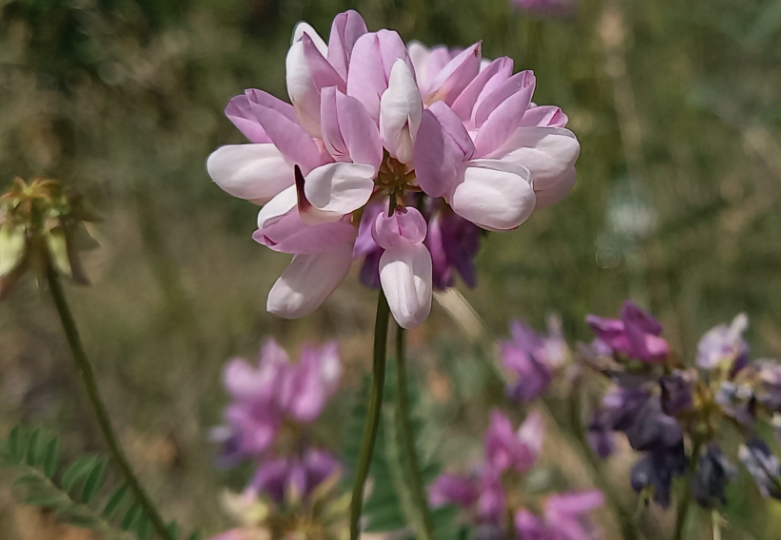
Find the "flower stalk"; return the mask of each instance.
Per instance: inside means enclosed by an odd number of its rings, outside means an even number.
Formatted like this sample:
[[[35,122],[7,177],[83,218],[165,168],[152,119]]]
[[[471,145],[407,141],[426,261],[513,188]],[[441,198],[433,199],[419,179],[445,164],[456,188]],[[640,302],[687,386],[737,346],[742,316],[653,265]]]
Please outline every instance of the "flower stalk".
[[[57,274],[54,268],[47,266],[46,275],[49,289],[64,330],[69,346],[74,358],[76,369],[82,380],[91,406],[96,417],[100,429],[113,460],[136,499],[159,536],[165,540],[175,540],[168,528],[149,497],[141,485],[126,457],[115,433],[105,406],[100,396],[95,376],[82,344],[81,339]]]
[[[405,329],[397,325],[396,340],[397,382],[397,400],[401,441],[406,460],[408,464],[408,469],[414,506],[419,514],[418,535],[423,540],[434,540],[433,522],[426,496],[424,483],[421,476],[420,465],[415,446],[415,441],[412,428],[411,418],[407,388],[407,379],[405,345]]]
[[[363,437],[353,487],[350,511],[350,540],[358,540],[360,533],[360,518],[362,509],[364,488],[370,467],[379,427],[382,407],[385,377],[387,340],[390,310],[384,294],[381,290],[379,294],[376,315],[373,355],[373,368],[369,402]]]

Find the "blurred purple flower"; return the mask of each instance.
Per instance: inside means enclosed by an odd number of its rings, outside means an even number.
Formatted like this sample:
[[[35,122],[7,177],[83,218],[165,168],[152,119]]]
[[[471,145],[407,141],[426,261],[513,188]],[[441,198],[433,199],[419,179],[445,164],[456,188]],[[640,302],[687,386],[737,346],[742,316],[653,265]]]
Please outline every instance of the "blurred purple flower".
[[[759,384],[756,390],[756,396],[758,400],[771,411],[776,412],[781,412],[781,365],[773,361],[765,360],[757,363],[759,376]]]
[[[485,444],[486,460],[490,467],[501,473],[507,470],[513,470],[519,473],[524,473],[530,470],[534,464],[541,448],[544,433],[541,414],[537,412],[532,412],[516,432],[513,428],[509,418],[497,409],[491,412],[491,422],[485,434]]]
[[[774,455],[766,443],[757,437],[748,440],[739,450],[739,458],[749,472],[753,477],[761,493],[765,497],[770,497],[781,500],[781,464],[777,456]]]
[[[540,336],[526,324],[516,320],[511,322],[510,327],[512,340],[500,342],[504,367],[517,376],[515,383],[508,387],[508,395],[512,398],[519,401],[531,401],[541,396],[547,390],[553,379],[555,370],[564,363],[568,354],[568,347],[554,318],[549,324],[549,334],[545,336]]]
[[[648,452],[637,461],[631,468],[630,479],[633,489],[638,493],[650,485],[653,489],[653,498],[655,502],[664,508],[668,508],[670,501],[670,493],[673,477],[684,475],[688,464],[682,439],[678,444],[670,447],[660,447]]]
[[[715,399],[725,414],[733,418],[743,425],[748,426],[753,424],[756,418],[756,407],[757,399],[754,392],[754,388],[747,384],[722,381],[716,394]]]
[[[506,495],[502,485],[500,474],[490,466],[486,466],[479,474],[464,476],[449,474],[441,474],[429,488],[429,502],[434,507],[439,507],[450,504],[458,506],[472,514],[478,523],[484,524],[499,525],[502,519],[506,501]]]
[[[720,504],[727,504],[725,490],[728,483],[736,478],[738,473],[737,468],[731,464],[718,446],[712,444],[700,455],[696,473],[691,481],[691,490],[692,496],[697,503],[704,508],[713,508]]]
[[[223,374],[224,384],[232,399],[225,413],[226,424],[212,430],[211,439],[224,444],[219,462],[228,467],[245,458],[262,456],[271,446],[283,421],[288,420],[303,424],[311,423],[319,416],[327,402],[337,389],[342,370],[336,342],[330,342],[319,348],[308,345],[303,346],[299,364],[290,364],[287,353],[271,338],[263,345],[257,368],[252,367],[243,359],[233,359],[226,364]]]
[[[609,347],[616,353],[622,354],[630,359],[638,360],[648,363],[664,362],[669,354],[669,344],[661,338],[662,328],[658,321],[649,314],[643,311],[632,302],[628,300],[623,303],[621,314],[621,319],[609,319],[590,314],[587,318],[587,322],[594,332],[597,339]]]
[[[729,326],[724,324],[716,326],[705,334],[698,344],[697,365],[705,370],[713,370],[723,366],[733,375],[746,366],[749,359],[749,346],[742,337],[748,325],[748,317],[742,313],[737,315]]]
[[[518,536],[524,540],[588,540],[594,537],[594,525],[588,520],[584,514],[604,504],[604,497],[601,491],[595,490],[567,493],[550,496],[545,503],[543,516],[537,516],[525,509],[518,510],[515,516],[515,525]]]
[[[615,386],[603,399],[602,408],[597,410],[599,414],[604,415],[600,420],[603,425],[610,425],[614,430],[624,432],[633,449],[643,451],[673,446],[682,440],[682,431],[675,419],[665,414],[662,408],[660,396],[643,389],[627,389]]]
[[[697,379],[697,373],[693,370],[676,370],[670,375],[659,378],[659,383],[662,391],[661,402],[662,408],[665,414],[673,417],[680,413],[691,409],[693,405],[693,386]]]
[[[260,466],[255,476],[250,483],[249,488],[260,494],[267,494],[275,503],[280,504],[290,497],[307,499],[317,487],[325,481],[341,473],[341,466],[338,461],[327,452],[319,450],[308,450],[303,458],[280,458],[268,461]]]
[[[611,412],[604,409],[597,409],[594,413],[593,417],[587,428],[587,441],[592,451],[601,458],[605,459],[614,453],[616,448],[615,443],[615,434],[613,425]]]

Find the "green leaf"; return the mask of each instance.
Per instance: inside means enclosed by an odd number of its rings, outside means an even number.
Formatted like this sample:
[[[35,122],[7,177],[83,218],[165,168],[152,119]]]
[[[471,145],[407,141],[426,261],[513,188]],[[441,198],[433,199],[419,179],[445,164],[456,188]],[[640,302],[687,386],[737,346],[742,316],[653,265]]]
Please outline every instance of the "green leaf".
[[[179,528],[178,524],[175,520],[170,522],[167,526],[167,530],[169,531],[171,537],[175,539],[179,538]]]
[[[45,475],[50,478],[54,478],[59,468],[60,456],[59,442],[57,438],[53,438],[46,447],[43,466]]]
[[[21,429],[17,426],[12,429],[9,435],[8,442],[9,440],[9,451],[11,460],[17,462],[21,460],[21,437],[20,433]]]
[[[104,517],[109,518],[113,516],[123,499],[128,490],[128,486],[123,485],[112,493],[107,502],[102,514]]]
[[[202,535],[200,531],[195,531],[190,535],[189,540],[200,540],[202,539]]]
[[[40,431],[36,429],[32,433],[27,443],[25,457],[27,464],[33,467],[39,467],[41,460],[41,454],[39,447]]]
[[[96,466],[98,459],[93,456],[84,456],[75,460],[65,471],[62,476],[61,485],[65,491],[71,491],[76,484],[88,476]]]
[[[90,473],[85,482],[81,499],[85,503],[91,502],[94,497],[102,487],[105,481],[107,463],[105,459],[100,459]]]
[[[135,530],[139,540],[150,540],[152,531],[151,522],[143,515],[139,520]]]
[[[121,527],[124,530],[128,531],[132,531],[136,528],[138,521],[142,515],[141,508],[137,506],[134,506],[130,508],[122,522]]]
[[[68,499],[62,493],[56,492],[43,492],[39,493],[33,493],[28,495],[24,500],[25,504],[45,508],[57,508],[63,504],[68,502]]]

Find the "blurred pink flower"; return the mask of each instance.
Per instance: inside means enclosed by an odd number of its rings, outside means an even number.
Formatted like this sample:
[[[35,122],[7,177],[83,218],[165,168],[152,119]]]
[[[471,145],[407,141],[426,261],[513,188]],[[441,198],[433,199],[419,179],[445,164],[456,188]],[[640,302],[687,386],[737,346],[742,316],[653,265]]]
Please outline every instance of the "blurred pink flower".
[[[543,516],[538,516],[525,509],[519,509],[515,515],[515,527],[519,536],[525,540],[590,540],[595,538],[595,527],[584,514],[604,504],[604,497],[601,491],[595,490],[565,493],[549,496],[545,502]]]
[[[351,11],[336,16],[327,44],[306,22],[297,25],[286,61],[286,79],[291,106],[259,90],[250,90],[230,101],[225,113],[251,143],[218,148],[208,159],[207,168],[214,181],[230,194],[264,205],[259,215],[255,241],[272,249],[293,255],[293,261],[268,294],[267,310],[285,318],[301,317],[314,311],[346,277],[353,255],[372,255],[371,266],[380,265],[380,280],[395,318],[407,329],[419,325],[429,313],[435,262],[437,286],[450,286],[449,268],[454,265],[471,284],[471,259],[476,247],[458,254],[444,237],[438,242],[436,235],[445,231],[435,219],[436,232],[427,242],[427,221],[417,219],[407,206],[424,200],[411,196],[422,191],[471,225],[490,230],[510,230],[520,225],[536,209],[560,200],[574,184],[579,144],[572,133],[563,128],[568,118],[556,107],[536,107],[531,101],[535,83],[531,71],[512,75],[513,63],[508,57],[489,62],[482,60],[480,42],[458,52],[439,47],[430,50],[415,42],[406,47],[398,33],[389,30],[369,31],[358,13]],[[393,198],[388,221],[417,221],[415,238],[398,234],[391,253],[356,247],[357,228],[371,201]]]
[[[485,435],[485,442],[486,460],[495,470],[502,472],[510,469],[520,473],[528,472],[534,465],[542,445],[544,432],[542,418],[539,412],[531,412],[517,431],[514,430],[508,417],[498,410],[494,410],[491,414],[491,421]]]
[[[513,5],[521,9],[536,13],[540,15],[556,16],[567,15],[573,13],[575,6],[575,0],[510,0]]]
[[[262,456],[270,449],[283,422],[289,420],[302,424],[309,424],[318,418],[331,396],[336,392],[342,373],[336,342],[330,342],[319,348],[309,345],[303,347],[299,364],[291,364],[287,354],[272,338],[263,345],[257,367],[251,366],[246,360],[238,358],[229,361],[224,368],[223,381],[232,399],[225,412],[226,425],[212,429],[212,439],[224,444],[221,460],[225,465],[232,465],[245,458]]]

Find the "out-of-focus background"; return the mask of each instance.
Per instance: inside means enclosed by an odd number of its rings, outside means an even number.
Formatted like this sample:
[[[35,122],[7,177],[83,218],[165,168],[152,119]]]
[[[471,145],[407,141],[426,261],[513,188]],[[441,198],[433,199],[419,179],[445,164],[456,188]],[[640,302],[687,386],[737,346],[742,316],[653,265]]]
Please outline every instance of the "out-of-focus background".
[[[375,294],[349,278],[318,312],[300,321],[283,321],[265,313],[265,295],[289,258],[262,248],[251,240],[257,207],[226,195],[209,180],[203,163],[216,146],[243,140],[221,113],[229,98],[253,86],[285,98],[284,61],[294,23],[305,19],[326,36],[334,14],[349,8],[360,10],[371,30],[390,26],[406,39],[462,47],[482,39],[484,57],[512,56],[518,69],[533,69],[537,76],[536,103],[561,105],[582,144],[577,186],[561,204],[537,213],[517,231],[486,237],[477,260],[479,288],[462,292],[484,323],[482,354],[448,312],[436,303],[430,321],[409,336],[416,378],[425,385],[436,424],[432,431],[443,456],[457,460],[480,452],[476,433],[484,430],[493,391],[477,356],[491,354],[490,342],[505,335],[510,317],[523,317],[540,329],[548,312],[559,312],[570,341],[591,339],[583,319],[588,312],[614,316],[628,296],[658,315],[674,348],[689,362],[702,332],[744,310],[751,318],[750,341],[754,357],[781,355],[781,4],[776,0],[641,1],[579,0],[567,17],[538,16],[495,0],[0,0],[0,183],[45,174],[78,188],[104,219],[90,228],[102,246],[85,257],[93,286],[67,290],[111,412],[134,463],[166,515],[214,534],[227,524],[216,501],[224,485],[239,486],[248,471],[216,472],[212,467],[214,448],[205,440],[209,426],[218,424],[225,399],[220,383],[221,365],[231,355],[255,356],[262,337],[273,335],[294,352],[303,339],[339,339],[347,368],[343,391],[322,423],[325,438],[338,443],[342,416],[369,365]],[[0,423],[3,429],[18,422],[47,426],[64,437],[66,454],[102,450],[100,438],[73,371],[70,356],[50,303],[29,277],[0,307]],[[777,538],[781,506],[760,499],[749,480],[731,491],[735,527],[725,529],[724,538]],[[15,540],[91,537],[14,505],[8,491],[0,489],[0,537]],[[555,443],[545,459],[573,459]],[[616,485],[633,498],[619,463]],[[649,518],[663,526],[670,518],[658,512]],[[620,538],[608,519],[604,527],[609,538]]]

